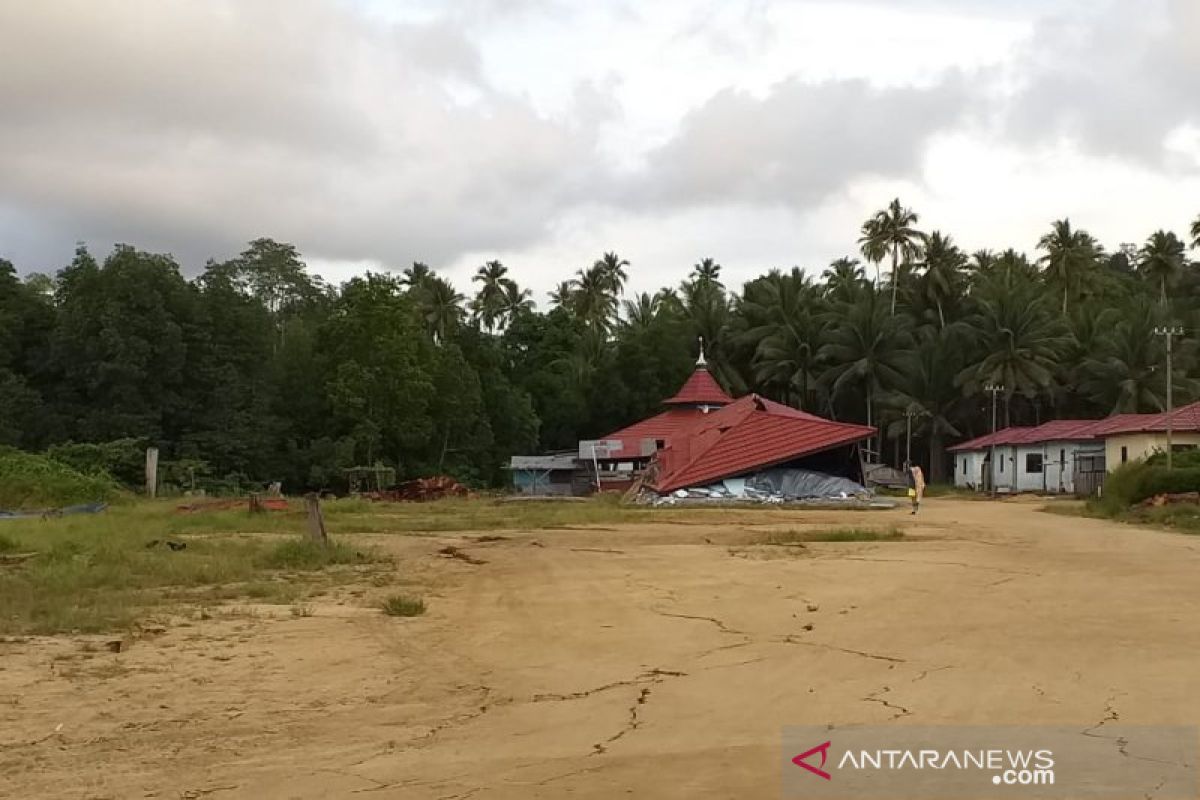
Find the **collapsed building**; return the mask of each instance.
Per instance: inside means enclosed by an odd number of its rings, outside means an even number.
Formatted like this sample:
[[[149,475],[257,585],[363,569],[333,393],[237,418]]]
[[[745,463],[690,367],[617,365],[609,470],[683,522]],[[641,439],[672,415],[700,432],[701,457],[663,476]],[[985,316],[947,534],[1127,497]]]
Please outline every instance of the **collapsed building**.
[[[720,498],[778,501],[805,498],[846,498],[863,495],[860,445],[877,432],[873,427],[830,420],[751,394],[734,400],[713,377],[701,351],[695,370],[675,395],[663,400],[664,411],[598,439],[580,441],[570,476],[564,474],[565,454],[557,454],[552,461],[539,457],[513,456],[514,483],[518,491],[537,493],[539,485],[560,494],[570,485],[572,492],[627,490],[638,486],[663,499]],[[530,470],[557,467],[558,478],[539,480]]]

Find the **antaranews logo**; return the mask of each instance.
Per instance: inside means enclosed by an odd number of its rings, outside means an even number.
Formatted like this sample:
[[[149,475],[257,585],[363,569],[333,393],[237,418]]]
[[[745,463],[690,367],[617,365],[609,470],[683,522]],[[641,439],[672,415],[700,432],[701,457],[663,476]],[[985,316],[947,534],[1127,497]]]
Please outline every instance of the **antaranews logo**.
[[[788,800],[891,800],[896,797],[919,797],[927,800],[971,797],[977,800],[1088,800],[1112,800],[1151,794],[1158,800],[1197,800],[1196,752],[1200,747],[1195,726],[1128,726],[1111,724],[1098,731],[1083,722],[1077,726],[855,726],[835,729],[825,725],[784,728],[782,759],[782,790]]]
[[[955,750],[889,748],[850,750],[843,752],[836,766],[836,770],[973,770],[990,773],[990,780],[993,785],[1052,785],[1055,779],[1053,750],[1045,749],[967,749]],[[792,763],[818,777],[831,781],[832,775],[824,770],[833,741],[828,740],[793,757]],[[819,754],[821,763],[816,767],[807,761]]]

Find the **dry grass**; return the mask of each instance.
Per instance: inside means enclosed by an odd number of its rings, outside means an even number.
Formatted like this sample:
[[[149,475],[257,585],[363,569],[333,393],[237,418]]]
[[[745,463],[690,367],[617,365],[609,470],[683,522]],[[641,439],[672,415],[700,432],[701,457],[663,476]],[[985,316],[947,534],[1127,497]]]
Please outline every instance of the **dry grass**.
[[[771,532],[764,537],[761,543],[769,545],[790,545],[814,542],[857,542],[894,541],[902,539],[904,535],[898,527],[892,526],[884,529],[851,527],[815,530],[790,529],[785,531]]]
[[[419,616],[425,612],[426,607],[423,599],[402,595],[393,595],[386,598],[381,604],[381,610],[389,616],[410,617]]]
[[[327,549],[300,539],[304,519],[285,514],[275,518],[243,512],[223,512],[216,521],[178,515],[167,503],[140,503],[114,507],[103,513],[50,519],[12,520],[3,522],[4,550],[37,554],[23,563],[0,565],[0,634],[95,632],[125,628],[151,609],[162,606],[187,607],[243,599],[272,603],[294,603],[339,581],[354,579],[364,570],[378,570],[387,562],[374,552],[335,544]],[[292,534],[287,540],[241,532],[261,528],[266,523],[276,532]],[[194,535],[202,528],[206,535]]]

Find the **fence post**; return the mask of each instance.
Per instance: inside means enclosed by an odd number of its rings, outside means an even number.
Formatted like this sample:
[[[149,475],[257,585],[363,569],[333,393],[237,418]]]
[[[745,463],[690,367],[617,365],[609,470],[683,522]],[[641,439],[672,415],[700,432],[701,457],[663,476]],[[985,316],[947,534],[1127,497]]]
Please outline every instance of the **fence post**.
[[[158,460],[159,450],[153,446],[146,449],[145,468],[145,490],[148,497],[152,498],[156,498],[157,486]]]
[[[313,491],[305,495],[307,514],[307,529],[309,538],[315,542],[324,545],[328,545],[328,538],[320,505],[319,495]]]

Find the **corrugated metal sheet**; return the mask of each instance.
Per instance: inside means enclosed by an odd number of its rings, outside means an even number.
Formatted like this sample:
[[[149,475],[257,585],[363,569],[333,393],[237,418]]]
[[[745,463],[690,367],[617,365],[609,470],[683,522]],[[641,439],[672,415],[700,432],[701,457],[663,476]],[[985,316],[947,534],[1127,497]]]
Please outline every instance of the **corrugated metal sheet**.
[[[726,407],[703,416],[687,429],[679,432],[659,455],[659,469],[654,488],[661,492],[709,483],[722,478],[743,474],[868,438],[875,432],[874,428],[855,424],[835,422],[796,410],[755,395],[748,395]]]
[[[712,405],[721,406],[730,404],[734,401],[720,386],[705,367],[701,366],[696,369],[677,393],[672,397],[663,402],[667,405]]]
[[[514,470],[573,470],[579,466],[575,454],[559,454],[555,455],[523,456],[511,456],[509,469]]]

